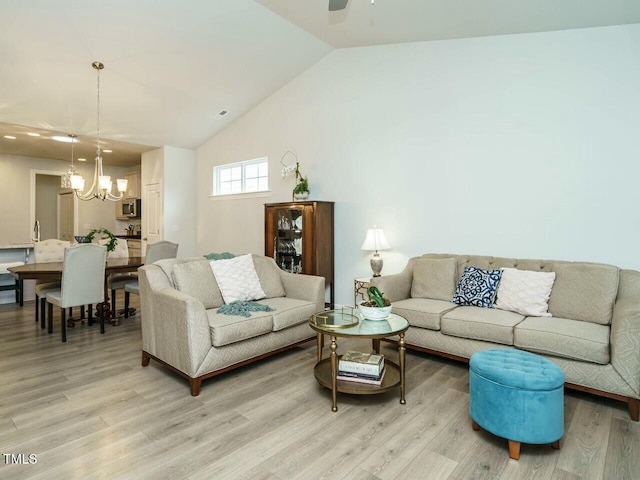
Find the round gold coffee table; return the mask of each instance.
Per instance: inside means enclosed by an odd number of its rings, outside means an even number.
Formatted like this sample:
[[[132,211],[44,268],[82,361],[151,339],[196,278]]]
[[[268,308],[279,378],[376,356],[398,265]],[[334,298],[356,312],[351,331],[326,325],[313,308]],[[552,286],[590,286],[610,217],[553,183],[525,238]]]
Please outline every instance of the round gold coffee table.
[[[400,385],[400,403],[405,405],[405,345],[404,334],[409,328],[409,322],[402,317],[393,313],[385,320],[370,320],[364,319],[359,315],[357,310],[349,309],[341,309],[322,312],[312,316],[310,320],[310,327],[317,332],[317,347],[318,361],[314,369],[314,375],[320,385],[332,391],[332,411],[337,411],[337,393],[360,394],[373,394],[384,393]],[[342,381],[337,379],[339,355],[337,353],[337,337],[367,339],[372,340],[375,353],[380,353],[380,340],[395,335],[399,336],[398,347],[399,365],[385,358],[385,372],[381,385]],[[324,335],[329,335],[331,340],[329,358],[323,359],[322,354],[324,339]]]

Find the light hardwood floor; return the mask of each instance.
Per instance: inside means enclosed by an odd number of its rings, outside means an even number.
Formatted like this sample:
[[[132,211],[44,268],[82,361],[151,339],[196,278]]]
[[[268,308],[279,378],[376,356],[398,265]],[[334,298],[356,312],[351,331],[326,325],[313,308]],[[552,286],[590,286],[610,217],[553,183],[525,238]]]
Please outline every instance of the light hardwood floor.
[[[61,344],[58,323],[50,336],[33,321],[33,301],[22,307],[0,304],[0,453],[0,478],[5,479],[255,479],[453,479],[640,479],[640,423],[630,421],[626,404],[576,392],[565,393],[565,433],[559,452],[548,446],[522,445],[520,461],[509,460],[507,442],[484,431],[473,432],[468,413],[468,370],[465,364],[411,352],[407,356],[407,405],[399,405],[399,391],[375,396],[338,395],[338,412],[331,413],[330,392],[318,386],[312,374],[316,356],[314,341],[291,351],[203,382],[200,397],[190,397],[187,381],[152,361],[149,367],[140,367],[140,320],[137,315],[118,327],[108,326],[105,335],[100,335],[98,325],[69,328],[67,344]],[[36,464],[7,464],[5,454],[37,454]],[[339,350],[369,346],[342,342]],[[390,357],[397,355],[391,345],[384,345],[384,353]]]

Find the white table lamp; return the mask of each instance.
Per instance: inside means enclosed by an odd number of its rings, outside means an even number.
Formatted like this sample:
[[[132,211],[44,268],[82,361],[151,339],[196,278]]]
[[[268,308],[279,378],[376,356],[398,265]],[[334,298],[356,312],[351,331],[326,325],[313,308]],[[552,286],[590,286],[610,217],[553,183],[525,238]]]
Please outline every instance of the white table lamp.
[[[384,231],[378,228],[374,225],[374,227],[367,230],[366,236],[361,248],[362,250],[373,251],[375,252],[370,260],[370,264],[373,272],[373,276],[375,277],[379,276],[383,266],[383,261],[377,252],[380,250],[385,250],[390,248],[390,246],[385,238]]]

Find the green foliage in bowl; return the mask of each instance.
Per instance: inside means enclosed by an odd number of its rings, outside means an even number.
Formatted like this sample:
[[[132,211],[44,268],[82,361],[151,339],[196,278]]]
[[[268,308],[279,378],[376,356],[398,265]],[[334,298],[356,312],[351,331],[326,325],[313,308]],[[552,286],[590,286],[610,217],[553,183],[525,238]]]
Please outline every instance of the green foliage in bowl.
[[[384,294],[375,286],[368,287],[367,293],[369,300],[361,303],[362,306],[369,307],[377,307],[379,308],[391,306],[391,303],[388,299],[384,298]]]
[[[370,300],[359,303],[359,309],[363,317],[370,320],[382,320],[388,318],[392,309],[391,302],[385,298],[382,292],[375,286],[368,287],[367,294]]]
[[[114,251],[118,241],[114,234],[108,230],[104,228],[100,228],[96,229],[92,229],[89,233],[85,238],[85,243],[92,243],[95,235],[97,234],[101,234],[108,237],[109,241],[106,246],[107,246],[107,251],[111,252]]]

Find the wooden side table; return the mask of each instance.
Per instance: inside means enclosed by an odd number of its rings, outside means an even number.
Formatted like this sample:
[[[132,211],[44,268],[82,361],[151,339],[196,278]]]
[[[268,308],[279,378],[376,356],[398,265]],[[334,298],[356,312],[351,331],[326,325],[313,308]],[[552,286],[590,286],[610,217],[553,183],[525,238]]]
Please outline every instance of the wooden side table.
[[[368,300],[367,291],[370,285],[370,277],[358,277],[354,279],[354,306],[357,307],[360,302]]]

